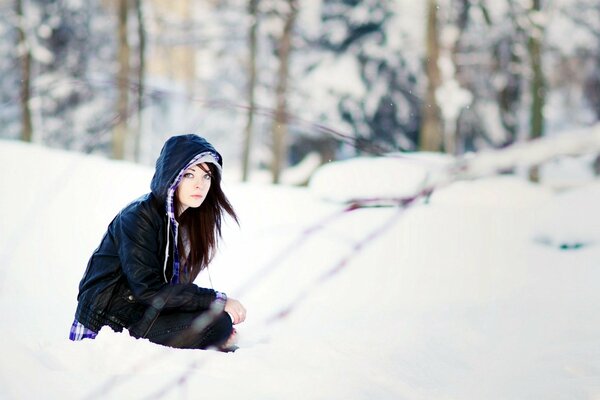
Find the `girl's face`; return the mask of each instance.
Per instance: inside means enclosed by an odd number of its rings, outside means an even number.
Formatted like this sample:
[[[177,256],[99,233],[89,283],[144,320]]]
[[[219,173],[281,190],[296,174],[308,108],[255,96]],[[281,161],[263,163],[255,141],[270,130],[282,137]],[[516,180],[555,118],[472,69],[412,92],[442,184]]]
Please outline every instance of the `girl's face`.
[[[179,214],[180,216],[188,207],[197,208],[202,204],[210,188],[212,176],[208,167],[205,163],[202,163],[191,167],[186,170],[176,190],[176,195],[180,205]]]

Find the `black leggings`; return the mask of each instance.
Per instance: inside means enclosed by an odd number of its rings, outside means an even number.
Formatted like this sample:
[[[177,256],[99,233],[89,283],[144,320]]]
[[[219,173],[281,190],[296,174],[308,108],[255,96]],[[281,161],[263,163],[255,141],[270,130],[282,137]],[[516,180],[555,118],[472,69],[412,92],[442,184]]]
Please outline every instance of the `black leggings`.
[[[206,311],[201,313],[185,312],[181,312],[161,313],[156,319],[147,332],[145,338],[154,343],[177,348],[194,349],[205,349],[211,347],[218,347],[225,343],[233,331],[232,321],[229,315],[225,312],[215,315]],[[141,336],[137,332],[135,324],[130,330],[131,335],[139,338]]]

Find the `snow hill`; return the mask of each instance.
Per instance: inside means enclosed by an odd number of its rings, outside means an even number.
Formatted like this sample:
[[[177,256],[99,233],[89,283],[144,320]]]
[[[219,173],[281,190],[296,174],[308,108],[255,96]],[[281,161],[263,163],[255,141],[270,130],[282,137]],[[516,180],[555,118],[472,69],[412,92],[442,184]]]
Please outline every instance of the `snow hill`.
[[[225,189],[241,217],[241,227],[228,222],[219,256],[198,282],[239,298],[248,307],[248,321],[239,327],[241,349],[234,353],[169,349],[104,329],[95,341],[70,342],[67,338],[76,303],[77,286],[87,261],[115,213],[129,201],[146,192],[153,172],[150,168],[0,140],[0,260],[0,355],[0,399],[93,399],[181,399],[189,398],[244,399],[591,399],[600,397],[600,320],[596,319],[600,311],[600,233],[597,227],[600,185],[597,181],[560,194],[510,176],[458,182],[435,191],[428,202],[420,201],[404,211],[397,207],[373,207],[344,212],[343,199],[395,194],[386,176],[397,182],[397,195],[404,196],[422,185],[425,163],[366,160],[333,164],[318,171],[308,189],[224,181]]]

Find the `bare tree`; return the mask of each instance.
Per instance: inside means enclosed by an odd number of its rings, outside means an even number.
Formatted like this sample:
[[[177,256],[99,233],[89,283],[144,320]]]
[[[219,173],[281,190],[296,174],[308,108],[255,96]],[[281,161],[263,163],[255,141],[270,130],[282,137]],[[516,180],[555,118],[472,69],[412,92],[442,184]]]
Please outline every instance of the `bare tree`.
[[[279,44],[278,54],[279,62],[276,91],[276,106],[272,129],[273,143],[273,148],[272,177],[273,183],[279,183],[282,170],[285,164],[287,145],[286,139],[287,133],[287,95],[289,72],[289,64],[292,47],[292,33],[298,13],[298,9],[297,0],[288,0],[289,12],[285,17],[285,21],[282,35]]]
[[[247,182],[249,175],[253,124],[254,120],[255,104],[256,69],[257,39],[257,33],[258,15],[257,10],[258,0],[249,0],[248,13],[250,17],[249,40],[248,76],[247,90],[248,100],[248,108],[247,121],[245,129],[242,166],[242,180]]]
[[[138,34],[138,76],[137,99],[137,129],[135,134],[134,147],[134,160],[140,162],[140,145],[143,125],[142,116],[142,112],[144,104],[145,78],[145,72],[146,34],[144,19],[143,6],[142,0],[136,0],[135,6],[136,10]]]
[[[534,139],[542,136],[544,131],[544,121],[543,110],[545,102],[545,81],[542,66],[542,40],[544,32],[543,26],[540,26],[537,22],[537,15],[541,10],[541,0],[532,0],[529,12],[529,27],[528,50],[530,59],[532,76],[530,85],[531,97],[530,122],[530,138]],[[534,167],[530,169],[530,180],[538,182],[539,178],[539,167]]]
[[[31,92],[31,64],[32,58],[30,48],[28,43],[23,8],[23,0],[16,0],[15,7],[15,11],[17,16],[18,42],[18,54],[21,59],[21,91],[20,95],[22,132],[21,133],[21,140],[28,142],[32,141],[33,132],[31,110],[29,105]]]
[[[532,99],[530,121],[530,136],[532,139],[542,136],[544,129],[543,109],[545,101],[545,82],[542,67],[542,47],[543,27],[536,22],[536,14],[541,11],[541,0],[533,0],[530,12],[530,16],[529,20],[531,25],[529,31],[528,47],[531,63],[532,78],[530,87]]]
[[[420,149],[424,151],[441,151],[443,140],[442,130],[441,112],[436,100],[436,91],[441,84],[441,76],[438,63],[440,49],[439,42],[439,34],[437,12],[438,14],[438,5],[437,0],[428,0],[427,5],[426,65],[426,73],[428,82],[425,97],[422,108],[423,121],[421,127],[419,143]]]
[[[118,97],[117,104],[118,122],[114,128],[113,137],[113,158],[118,159],[124,159],[126,138],[128,134],[128,126],[129,78],[130,66],[129,59],[130,49],[127,35],[128,13],[128,0],[118,0],[118,63],[119,67],[118,74]]]

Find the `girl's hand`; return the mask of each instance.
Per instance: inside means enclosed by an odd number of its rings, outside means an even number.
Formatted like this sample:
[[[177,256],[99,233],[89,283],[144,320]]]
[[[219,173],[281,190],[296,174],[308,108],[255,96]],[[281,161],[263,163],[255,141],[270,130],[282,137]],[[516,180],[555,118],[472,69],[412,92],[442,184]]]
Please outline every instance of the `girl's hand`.
[[[238,301],[228,297],[225,307],[224,311],[228,313],[232,319],[233,324],[238,324],[244,321],[246,317],[246,310],[242,304]]]

